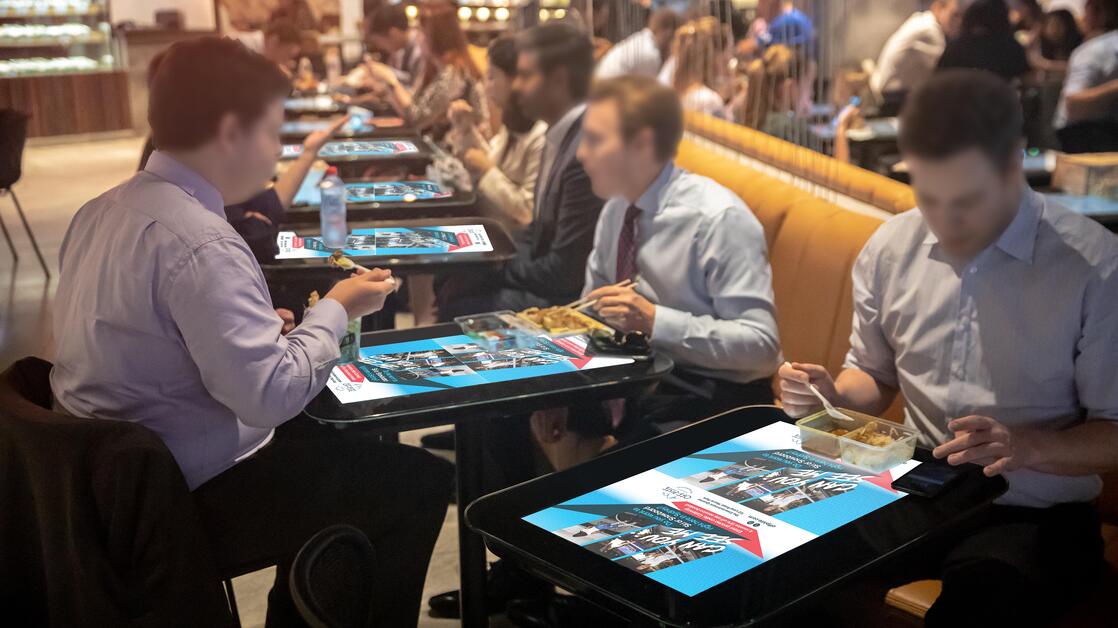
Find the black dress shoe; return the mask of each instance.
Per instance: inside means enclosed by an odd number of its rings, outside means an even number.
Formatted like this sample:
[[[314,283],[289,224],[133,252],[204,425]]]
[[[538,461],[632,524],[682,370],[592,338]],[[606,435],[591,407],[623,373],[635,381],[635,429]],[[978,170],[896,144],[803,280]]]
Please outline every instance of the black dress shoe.
[[[455,450],[455,433],[453,429],[427,434],[421,437],[421,442],[422,446],[429,449],[444,450],[452,451]]]
[[[554,595],[546,599],[517,599],[508,603],[506,613],[508,621],[519,628],[568,628],[576,626],[609,626],[620,625],[625,620],[579,597],[567,595]]]
[[[553,594],[553,586],[521,570],[509,565],[504,561],[498,560],[492,564],[487,577],[486,600],[486,611],[490,615],[504,611],[511,600],[520,599],[543,599]],[[430,616],[434,618],[460,619],[460,592],[456,590],[429,597]]]

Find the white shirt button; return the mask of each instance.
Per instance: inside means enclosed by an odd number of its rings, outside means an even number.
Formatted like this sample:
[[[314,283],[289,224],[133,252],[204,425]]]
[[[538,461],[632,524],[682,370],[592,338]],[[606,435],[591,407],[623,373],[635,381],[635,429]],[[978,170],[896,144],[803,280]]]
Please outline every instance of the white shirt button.
[[[971,267],[970,269],[970,273],[973,274],[977,273],[977,267]]]

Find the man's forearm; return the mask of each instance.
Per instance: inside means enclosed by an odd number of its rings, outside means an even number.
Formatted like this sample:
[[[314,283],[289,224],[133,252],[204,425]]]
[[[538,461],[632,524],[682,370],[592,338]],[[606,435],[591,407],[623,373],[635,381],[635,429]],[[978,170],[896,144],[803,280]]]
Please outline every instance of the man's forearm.
[[[1032,455],[1026,466],[1036,471],[1067,476],[1090,475],[1118,470],[1118,422],[1098,419],[1063,430],[1055,431],[1024,429],[1011,431],[1016,438],[1024,438]]]
[[[309,172],[317,158],[317,154],[305,152],[296,159],[286,171],[278,177],[274,185],[275,191],[285,209],[289,209],[299,188]]]
[[[856,368],[848,368],[843,370],[835,380],[835,386],[838,396],[835,405],[872,415],[878,416],[887,410],[892,403],[897,393],[896,389],[880,383],[868,373]]]
[[[1118,78],[1097,86],[1067,95],[1066,102],[1068,117],[1072,121],[1096,117],[1110,111],[1114,106],[1118,106]]]

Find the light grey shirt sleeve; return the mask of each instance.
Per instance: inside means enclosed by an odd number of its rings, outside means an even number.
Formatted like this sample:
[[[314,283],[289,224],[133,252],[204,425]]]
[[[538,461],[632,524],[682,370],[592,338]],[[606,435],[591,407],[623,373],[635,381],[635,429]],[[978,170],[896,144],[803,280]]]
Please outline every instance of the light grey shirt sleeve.
[[[341,304],[331,299],[324,299],[308,312],[301,325],[287,335],[281,335],[282,322],[267,299],[268,291],[247,247],[228,238],[219,238],[202,245],[191,253],[171,280],[168,289],[168,308],[190,355],[199,370],[203,384],[212,397],[235,413],[242,423],[255,427],[274,427],[299,414],[312,397],[320,391],[339,356],[338,343],[346,328],[347,316]]]
[[[898,388],[898,379],[895,362],[895,353],[882,328],[880,314],[880,288],[876,283],[876,267],[880,261],[880,252],[875,243],[876,238],[871,238],[856,260],[852,273],[853,295],[853,317],[849,351],[846,357],[844,367],[861,370],[874,378],[878,383],[894,388]]]
[[[700,276],[695,280],[705,282],[714,310],[714,315],[700,315],[657,304],[652,340],[652,344],[670,348],[671,354],[691,363],[714,369],[733,370],[740,367],[744,355],[754,365],[771,364],[774,371],[780,352],[773,303],[771,274],[764,235],[759,223],[743,208],[732,207],[712,215],[696,234],[695,259],[691,260]],[[672,263],[685,263],[683,259]]]
[[[1084,301],[1084,317],[1081,336],[1077,346],[1077,356],[1075,362],[1075,380],[1079,399],[1089,418],[1098,418],[1118,420],[1118,374],[1115,370],[1115,363],[1118,358],[1118,257],[1093,277],[1088,286]]]

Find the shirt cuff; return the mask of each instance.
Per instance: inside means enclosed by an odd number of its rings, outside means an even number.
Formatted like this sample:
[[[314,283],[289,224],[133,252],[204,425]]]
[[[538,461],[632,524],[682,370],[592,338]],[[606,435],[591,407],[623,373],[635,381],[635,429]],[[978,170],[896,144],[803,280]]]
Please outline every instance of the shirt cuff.
[[[343,306],[336,300],[329,298],[324,298],[306,311],[302,324],[314,324],[323,326],[334,334],[335,340],[339,341],[347,333],[348,317]]]
[[[652,333],[651,342],[667,345],[677,346],[682,344],[687,332],[691,314],[686,312],[659,305],[655,305],[655,318]]]

